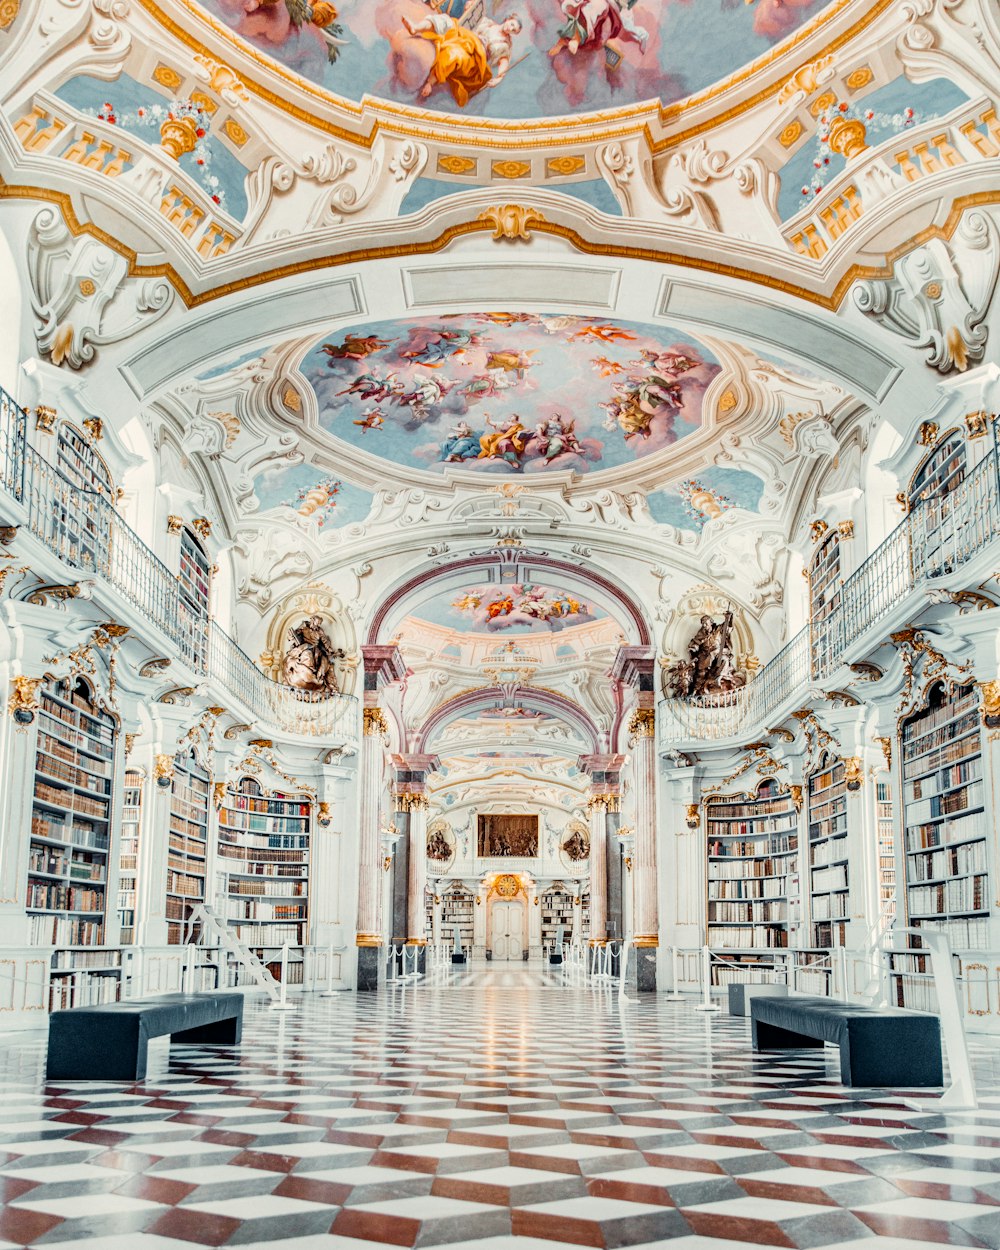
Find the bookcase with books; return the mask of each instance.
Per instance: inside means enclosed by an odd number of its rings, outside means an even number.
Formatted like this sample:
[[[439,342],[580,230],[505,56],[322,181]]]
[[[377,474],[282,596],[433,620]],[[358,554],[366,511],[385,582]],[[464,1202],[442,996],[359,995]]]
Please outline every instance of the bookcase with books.
[[[908,923],[917,928],[934,928],[946,933],[953,950],[984,950],[989,944],[990,887],[987,854],[982,742],[978,695],[975,686],[959,686],[938,682],[931,687],[924,707],[908,717],[902,725],[902,784],[906,902]]]
[[[143,776],[139,771],[128,769],[124,776],[122,819],[119,862],[118,910],[120,929],[119,941],[123,945],[132,945],[135,939],[135,921],[139,842],[143,788]]]
[[[105,943],[116,735],[116,721],[96,704],[89,685],[82,678],[49,684],[40,691],[26,902],[30,941],[35,945],[69,947],[96,947]]]
[[[550,888],[543,893],[541,901],[541,935],[542,945],[545,950],[554,949],[559,929],[563,929],[563,942],[570,942],[573,928],[573,899],[575,895],[563,889]]]
[[[107,501],[114,496],[112,479],[106,465],[87,437],[73,426],[64,421],[59,423],[56,453],[57,466],[65,480],[63,488],[54,493],[56,511],[54,521],[60,543],[74,561],[86,568],[96,568],[109,551],[110,523]]]
[[[201,766],[192,751],[176,758],[171,788],[166,913],[169,944],[174,945],[197,941],[199,927],[190,920],[195,907],[206,900],[208,841],[208,811],[210,792],[210,777]]]
[[[748,980],[761,979],[761,971],[773,964],[766,952],[788,948],[791,910],[798,905],[799,840],[798,817],[791,794],[770,777],[761,783],[754,794],[711,797],[706,804],[707,850],[707,944],[746,968]]]
[[[256,779],[245,777],[226,788],[219,816],[218,869],[223,879],[223,912],[241,940],[259,953],[278,952],[284,943],[300,947],[307,942],[310,845],[312,806],[309,796],[272,791],[266,794]]]
[[[812,946],[820,948],[845,945],[849,911],[849,864],[847,818],[847,793],[844,764],[834,756],[824,756],[818,769],[808,777],[808,845]]]
[[[178,603],[178,607],[185,636],[185,655],[197,662],[202,662],[207,644],[208,615],[211,604],[211,570],[210,563],[197,537],[186,527],[181,530],[180,559],[178,579],[181,594]]]
[[[458,925],[460,943],[463,949],[468,950],[472,949],[474,934],[474,910],[475,904],[473,895],[462,886],[453,886],[443,896],[441,924],[442,928],[441,941],[450,948],[454,944],[455,929]]]

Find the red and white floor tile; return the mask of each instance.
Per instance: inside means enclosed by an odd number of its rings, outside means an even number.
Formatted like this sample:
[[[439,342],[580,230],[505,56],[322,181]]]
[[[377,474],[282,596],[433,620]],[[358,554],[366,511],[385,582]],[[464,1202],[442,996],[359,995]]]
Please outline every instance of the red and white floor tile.
[[[992,1045],[974,1044],[982,1109],[945,1115],[905,1106],[902,1091],[844,1089],[832,1050],[753,1055],[747,1020],[704,1015],[654,996],[621,1005],[613,992],[566,986],[550,972],[485,968],[439,982],[390,989],[378,995],[297,998],[292,1012],[276,1013],[249,999],[243,1046],[238,1048],[154,1047],[149,1077],[141,1085],[44,1081],[44,1037],[17,1035],[0,1039],[0,1248],[32,1246],[78,1250],[191,1250],[192,1246],[245,1246],[286,1250],[378,1250],[382,1246],[469,1247],[475,1250],[554,1250],[559,1246],[745,1250],[755,1247],[829,1247],[833,1250],[927,1250],[936,1245],[1000,1248],[1000,1078]]]

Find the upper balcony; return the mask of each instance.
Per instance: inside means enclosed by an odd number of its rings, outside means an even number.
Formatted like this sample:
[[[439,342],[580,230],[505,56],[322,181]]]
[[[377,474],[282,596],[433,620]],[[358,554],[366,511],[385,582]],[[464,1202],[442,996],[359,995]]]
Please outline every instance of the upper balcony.
[[[111,501],[100,493],[81,489],[27,443],[25,412],[4,392],[0,390],[0,510],[5,524],[20,526],[73,571],[100,584],[120,610],[121,618],[141,621],[146,635],[178,666],[177,685],[205,686],[212,700],[241,715],[259,731],[293,735],[308,739],[323,738],[330,746],[357,745],[360,733],[359,701],[351,695],[318,695],[277,683],[266,676],[232,638],[204,612],[196,609],[180,592],[178,580],[117,513]]]
[[[658,730],[662,748],[677,749],[711,743],[736,744],[753,739],[801,705],[810,685],[829,680],[840,666],[858,660],[892,628],[913,617],[925,592],[968,564],[1000,536],[1000,460],[996,446],[950,494],[917,503],[901,523],[853,574],[844,581],[832,612],[820,622],[810,622],[744,687],[724,695],[695,698],[667,698],[660,702]]]

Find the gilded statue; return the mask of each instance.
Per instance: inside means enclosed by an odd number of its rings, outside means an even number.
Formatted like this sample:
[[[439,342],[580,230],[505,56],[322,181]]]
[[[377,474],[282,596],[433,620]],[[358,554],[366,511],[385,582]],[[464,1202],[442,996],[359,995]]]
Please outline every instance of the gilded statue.
[[[335,669],[335,660],[344,658],[346,653],[342,650],[334,647],[319,615],[313,615],[301,621],[297,628],[290,628],[288,636],[289,647],[283,658],[282,667],[284,679],[289,686],[305,691],[332,694],[339,692]]]

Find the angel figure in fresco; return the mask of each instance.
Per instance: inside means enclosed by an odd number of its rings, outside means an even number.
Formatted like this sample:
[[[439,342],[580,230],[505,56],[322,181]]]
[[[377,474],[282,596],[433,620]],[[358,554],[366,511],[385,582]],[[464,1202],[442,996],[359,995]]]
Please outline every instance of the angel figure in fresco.
[[[384,340],[375,335],[365,335],[347,334],[342,344],[338,345],[327,343],[323,344],[321,350],[330,358],[331,368],[333,359],[360,360],[381,350],[390,345],[390,340]]]
[[[487,398],[496,398],[505,390],[517,386],[517,379],[507,374],[501,369],[496,369],[480,374],[475,374],[463,388],[464,393],[470,402]]]
[[[395,394],[397,386],[395,373],[390,373],[383,379],[373,372],[368,372],[360,375],[347,387],[340,391],[336,395],[358,394],[361,399],[378,403],[391,397]]]
[[[534,449],[546,462],[565,452],[573,452],[582,453],[583,449],[579,445],[574,432],[576,422],[569,422],[558,415],[537,423],[533,436]]]
[[[409,385],[409,390],[401,385],[395,392],[396,403],[409,408],[414,421],[421,422],[431,416],[431,407],[441,402],[456,383],[444,378],[432,376],[418,379]]]
[[[495,432],[483,434],[480,439],[479,459],[503,459],[518,469],[520,465],[520,457],[529,438],[529,433],[519,417],[515,414],[503,424],[497,424],[487,415],[484,422]]]
[[[592,367],[603,377],[613,376],[624,372],[626,368],[625,364],[611,360],[604,356],[598,356],[591,360]]]
[[[471,331],[462,329],[440,331],[435,339],[425,344],[422,348],[406,350],[400,353],[402,358],[429,368],[440,368],[453,356],[462,354],[467,348],[475,346],[479,343],[479,336]]]
[[[637,336],[609,323],[595,325],[587,323],[572,332],[569,336],[569,341],[575,341],[593,338],[603,343],[610,344],[622,341],[633,341]]]
[[[363,411],[361,419],[352,421],[354,425],[361,427],[362,435],[370,430],[376,430],[384,425],[384,414],[376,407]]]
[[[572,56],[582,50],[606,48],[611,39],[618,38],[624,42],[635,42],[643,53],[650,35],[646,29],[636,24],[630,12],[637,0],[561,0],[561,8],[566,20],[557,33],[557,41],[549,51],[549,55],[554,57],[565,48]]]
[[[463,420],[458,422],[449,432],[449,437],[441,444],[441,460],[445,462],[460,462],[467,458],[478,456],[479,446],[479,438],[473,431],[469,423]]]
[[[328,0],[243,0],[243,12],[249,18],[253,16],[252,29],[247,32],[266,37],[273,42],[283,42],[282,35],[290,29],[298,31],[312,27],[324,46],[329,64],[333,64],[338,60],[341,48],[347,46],[348,41],[342,38],[343,26],[338,21],[338,9]]]
[[[696,367],[702,362],[694,358],[672,350],[664,351],[658,351],[651,349],[640,349],[641,360],[630,362],[630,367],[637,368],[645,367],[652,373],[676,378]]]
[[[487,18],[481,19],[473,29],[462,25],[459,20],[440,11],[444,6],[444,0],[431,0],[429,5],[434,11],[420,21],[413,22],[404,15],[400,19],[410,36],[428,39],[434,46],[434,60],[419,93],[421,100],[429,97],[437,84],[447,86],[457,104],[464,108],[473,96],[483,89],[497,87],[510,69],[513,37],[522,31],[521,19],[514,14],[499,23]]]
[[[297,628],[290,628],[288,636],[289,648],[283,657],[283,672],[286,683],[294,688],[311,692],[338,693],[338,688],[335,671],[335,660],[345,658],[345,651],[334,647],[319,615],[313,615],[303,620]]]

